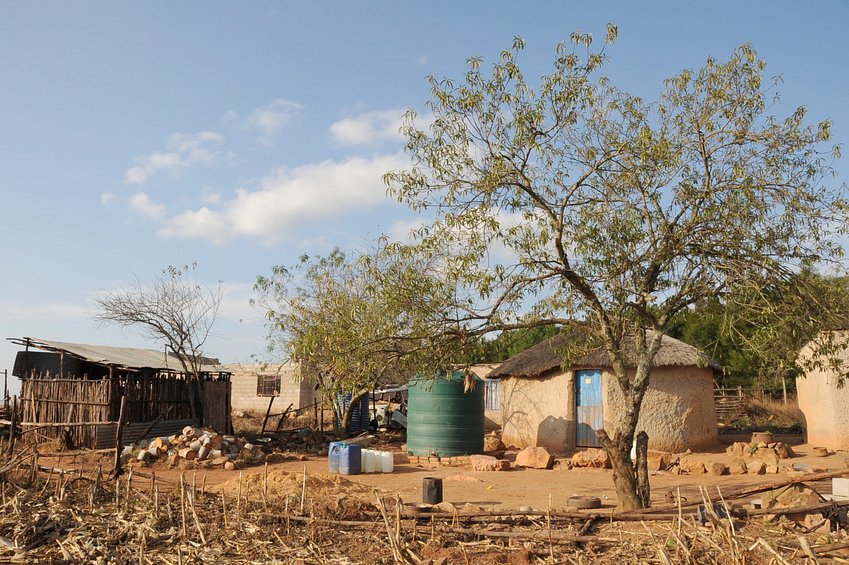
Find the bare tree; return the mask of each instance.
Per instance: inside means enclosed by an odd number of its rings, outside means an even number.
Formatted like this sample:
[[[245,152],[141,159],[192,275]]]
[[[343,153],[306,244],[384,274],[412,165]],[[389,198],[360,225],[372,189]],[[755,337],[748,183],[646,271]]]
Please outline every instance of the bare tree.
[[[203,352],[217,317],[223,295],[221,283],[213,288],[198,282],[193,275],[197,268],[197,263],[180,267],[168,266],[151,286],[146,286],[137,279],[133,286],[102,293],[94,299],[98,309],[94,316],[97,321],[117,324],[123,327],[139,327],[147,336],[156,341],[162,341],[176,356],[190,384],[189,401],[193,418],[202,422],[206,411],[201,373],[204,362]]]

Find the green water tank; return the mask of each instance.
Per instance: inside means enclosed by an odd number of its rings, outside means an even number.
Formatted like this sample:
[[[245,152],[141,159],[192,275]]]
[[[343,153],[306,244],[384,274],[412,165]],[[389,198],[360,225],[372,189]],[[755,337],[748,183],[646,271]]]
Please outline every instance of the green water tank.
[[[464,393],[464,372],[456,371],[452,373],[443,373],[435,375],[418,375],[409,382],[407,435],[408,454],[419,456],[437,455],[441,457],[447,457],[483,453],[484,427],[484,399],[485,389],[484,382],[475,376],[475,389]]]

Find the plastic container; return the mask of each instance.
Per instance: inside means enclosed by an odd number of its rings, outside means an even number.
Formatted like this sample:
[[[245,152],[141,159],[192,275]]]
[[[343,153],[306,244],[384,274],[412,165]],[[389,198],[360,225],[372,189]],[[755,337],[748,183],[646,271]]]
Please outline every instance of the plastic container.
[[[377,452],[367,449],[363,449],[361,453],[362,455],[362,473],[374,473],[377,468]]]
[[[386,473],[392,473],[394,469],[394,458],[392,453],[387,451],[378,452],[380,453],[381,472]]]
[[[349,475],[360,474],[361,470],[361,448],[359,445],[349,444],[342,444],[339,454],[339,472],[344,475]]]
[[[422,503],[434,505],[441,503],[443,500],[442,479],[434,477],[426,477],[423,479],[422,498]]]
[[[330,442],[328,450],[328,455],[329,473],[339,473],[339,463],[342,446],[346,443],[341,441],[337,441],[335,442]]]

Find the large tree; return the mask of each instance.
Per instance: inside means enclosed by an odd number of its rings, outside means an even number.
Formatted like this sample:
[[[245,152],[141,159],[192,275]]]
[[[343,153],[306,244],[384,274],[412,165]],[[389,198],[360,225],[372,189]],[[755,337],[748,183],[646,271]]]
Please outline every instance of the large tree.
[[[430,77],[432,122],[428,130],[417,129],[411,119],[405,129],[412,166],[385,176],[391,194],[431,220],[418,241],[419,254],[450,248],[456,259],[443,268],[464,281],[462,286],[481,299],[456,312],[458,321],[477,333],[492,328],[583,322],[610,357],[616,384],[627,404],[609,430],[598,430],[598,441],[611,456],[620,510],[648,505],[647,473],[639,473],[629,455],[656,354],[674,316],[694,303],[734,290],[740,295],[788,280],[804,262],[828,262],[841,254],[832,237],[846,228],[844,189],[829,184],[833,148],[823,146],[829,139],[829,121],[807,126],[803,107],[779,119],[774,84],[764,84],[764,62],[749,44],[737,48],[726,62],[710,58],[699,70],[684,70],[667,81],[657,99],[651,102],[617,88],[600,71],[606,58],[605,47],[616,39],[616,27],[609,26],[604,47],[595,49],[590,34],[576,34],[556,47],[553,71],[534,82],[526,79],[517,60],[525,45],[520,38],[487,71],[481,58],[471,58],[462,80]],[[633,355],[623,346],[633,337]]]
[[[744,297],[731,292],[704,300],[676,316],[670,327],[670,335],[702,348],[724,367],[722,378],[724,384],[772,392],[793,387],[797,376],[810,369],[805,360],[799,358],[800,350],[822,330],[837,327],[844,327],[849,319],[849,279],[841,276],[824,276],[805,267],[785,281],[765,287],[753,293],[751,288]],[[804,293],[798,291],[798,287],[805,287]]]
[[[94,298],[98,310],[93,317],[97,320],[126,327],[137,327],[153,340],[162,343],[175,354],[189,382],[189,402],[193,419],[203,422],[205,411],[205,398],[201,373],[205,360],[204,353],[206,344],[217,318],[223,295],[221,283],[214,287],[203,284],[193,277],[198,265],[194,264],[181,267],[167,266],[153,284],[147,286],[138,280],[131,286],[101,293]]]
[[[464,342],[457,332],[445,329],[442,314],[453,300],[453,287],[441,276],[435,259],[400,253],[400,248],[381,239],[369,251],[346,254],[338,249],[325,256],[313,257],[305,256],[293,267],[274,266],[270,275],[257,277],[254,303],[266,313],[269,323],[268,343],[270,352],[300,363],[302,377],[315,379],[324,398],[330,399],[343,435],[347,435],[352,411],[358,400],[377,386],[405,381],[415,372],[448,368],[458,358]],[[347,409],[337,398],[348,394],[353,395]]]

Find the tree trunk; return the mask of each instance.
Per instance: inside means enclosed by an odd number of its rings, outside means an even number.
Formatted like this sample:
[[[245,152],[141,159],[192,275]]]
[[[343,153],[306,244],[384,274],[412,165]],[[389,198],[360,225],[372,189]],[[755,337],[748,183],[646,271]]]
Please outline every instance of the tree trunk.
[[[630,446],[624,445],[621,441],[613,442],[603,429],[597,431],[597,436],[602,446],[610,458],[612,467],[614,485],[617,496],[617,511],[625,511],[643,508],[642,502],[638,494],[637,477],[634,466],[630,457]]]
[[[636,461],[634,462],[636,474],[636,492],[642,508],[646,508],[650,506],[650,488],[647,462],[648,440],[648,434],[644,431],[640,431],[636,437]]]
[[[369,394],[369,390],[365,389],[353,396],[345,409],[341,419],[339,434],[342,438],[348,437],[349,433],[350,425],[354,407],[358,405],[360,400],[366,395]]]

